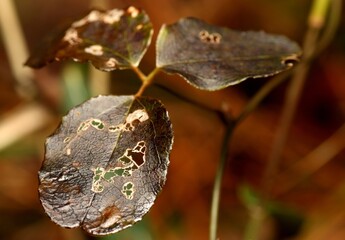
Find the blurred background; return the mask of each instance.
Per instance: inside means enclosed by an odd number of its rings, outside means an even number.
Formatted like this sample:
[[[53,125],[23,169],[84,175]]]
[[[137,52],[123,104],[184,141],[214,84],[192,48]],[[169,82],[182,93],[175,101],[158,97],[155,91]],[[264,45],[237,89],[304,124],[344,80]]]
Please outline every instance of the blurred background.
[[[54,63],[40,70],[33,70],[22,66],[29,54],[34,52],[47,34],[64,22],[81,16],[94,6],[102,8],[122,8],[131,5],[145,9],[154,25],[155,33],[152,43],[141,64],[142,70],[147,74],[154,68],[155,60],[154,42],[160,26],[165,23],[173,23],[182,17],[191,16],[200,18],[209,23],[241,30],[263,30],[267,32],[285,35],[301,44],[307,28],[307,22],[312,0],[288,0],[284,1],[264,0],[187,0],[143,1],[110,0],[106,1],[64,0],[1,0],[0,7],[1,30],[0,35],[0,240],[72,240],[95,239],[79,229],[64,229],[54,224],[44,212],[38,198],[38,172],[44,157],[44,141],[58,125],[62,116],[72,107],[95,95],[102,94],[134,94],[141,83],[131,71],[116,71],[110,74],[99,72],[88,65],[70,62]],[[282,158],[278,176],[274,181],[269,214],[257,239],[345,239],[345,132],[344,127],[345,101],[345,22],[342,18],[336,34],[328,47],[312,64]],[[221,145],[225,127],[217,112],[225,110],[234,116],[238,115],[249,100],[268,79],[250,79],[238,85],[217,92],[206,92],[195,89],[179,77],[159,74],[157,78],[158,85],[147,90],[144,94],[161,99],[168,110],[174,127],[175,138],[166,185],[150,211],[141,222],[117,234],[97,239],[208,239],[209,216],[214,175],[219,161]],[[229,145],[229,154],[225,172],[220,205],[219,228],[219,239],[243,239],[251,214],[250,205],[259,198],[254,192],[259,192],[261,179],[269,157],[282,108],[287,84],[284,83],[272,92],[254,113],[237,127]],[[312,152],[326,141],[326,147],[320,152]],[[323,163],[313,165],[313,158]],[[298,164],[304,161],[309,164]]]

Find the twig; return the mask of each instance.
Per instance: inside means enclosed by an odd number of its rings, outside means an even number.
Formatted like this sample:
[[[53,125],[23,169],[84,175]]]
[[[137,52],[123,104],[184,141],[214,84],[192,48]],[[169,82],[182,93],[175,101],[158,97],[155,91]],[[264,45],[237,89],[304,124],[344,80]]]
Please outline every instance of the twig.
[[[222,181],[226,160],[227,160],[228,150],[229,141],[232,135],[233,131],[235,125],[229,121],[223,138],[221,150],[220,161],[217,170],[214,182],[212,200],[211,206],[210,231],[209,239],[212,240],[216,240],[217,238],[218,215],[219,211],[219,206],[221,190]]]
[[[142,82],[143,83],[145,82],[147,77],[139,68],[135,66],[131,66],[131,68],[137,75]]]
[[[321,52],[329,45],[335,34],[340,22],[342,10],[342,5],[343,0],[331,0],[331,4],[330,6],[331,10],[331,14],[329,14],[328,19],[329,20],[325,23],[327,24],[324,28],[324,32],[321,36],[314,54],[317,55]]]
[[[283,111],[270,157],[264,175],[262,182],[262,191],[266,198],[269,198],[271,188],[273,183],[272,179],[276,173],[285,144],[287,140],[289,130],[300,98],[307,74],[309,70],[311,61],[314,56],[315,51],[320,32],[323,26],[324,21],[328,8],[329,0],[315,0],[308,20],[308,28],[303,45],[304,55],[301,62],[297,67],[290,84],[288,90]]]
[[[303,87],[307,73],[308,73],[311,61],[317,54],[318,40],[321,39],[326,39],[321,43],[325,44],[320,48],[324,48],[326,43],[329,43],[329,38],[322,36],[324,37],[319,38],[320,32],[324,24],[328,8],[329,0],[314,0],[313,7],[309,16],[308,23],[308,28],[303,45],[304,55],[300,64],[295,69],[287,94],[284,109],[281,118],[281,122],[277,131],[276,136],[270,158],[269,159],[268,164],[265,170],[262,182],[262,193],[264,202],[256,206],[265,208],[265,202],[270,198],[271,190],[273,183],[278,181],[273,178],[277,171],[282,153],[288,136],[289,128],[290,128]],[[258,234],[262,224],[264,217],[255,217],[251,216],[246,229],[245,236],[249,236],[251,240],[258,238]],[[333,34],[334,30],[326,30],[323,34]],[[327,27],[334,25],[329,23]],[[334,10],[334,3],[331,10]]]
[[[307,178],[313,174],[326,164],[337,155],[341,151],[345,148],[345,122],[337,131],[306,156],[295,164],[287,171],[280,175],[274,182],[280,182],[279,191],[276,195],[280,195],[289,191],[298,185],[302,180]],[[291,178],[292,174],[298,174],[299,176]]]
[[[152,84],[155,76],[157,75],[160,70],[159,68],[156,68],[148,75],[147,76],[142,73],[137,67],[133,67],[133,68],[138,75],[142,81],[142,84],[140,88],[136,94],[134,95],[137,97],[141,96],[148,86]]]
[[[260,89],[249,101],[244,108],[240,114],[235,120],[237,125],[238,124],[244,120],[249,114],[255,110],[268,94],[272,92],[273,89],[277,87],[286,80],[287,80],[290,75],[291,75],[293,70],[292,70],[280,74],[274,77],[269,81],[262,87]]]
[[[221,111],[218,110],[209,106],[208,105],[196,100],[196,99],[193,98],[185,95],[177,91],[172,90],[171,88],[164,85],[160,83],[155,83],[155,85],[156,87],[165,91],[186,102],[194,105],[200,108],[210,112],[217,112],[221,114]]]
[[[345,146],[342,145],[343,142],[340,138],[344,133],[345,124],[337,130],[331,137],[326,140],[310,153],[296,164],[292,167],[291,171],[297,171],[301,173],[303,169],[305,170],[303,179],[309,176],[310,176],[329,161],[342,150]],[[329,18],[324,33],[320,39],[315,55],[319,53],[329,44],[339,24],[341,14],[342,6],[342,0],[333,0],[331,3],[331,14],[329,14]],[[286,174],[281,175],[283,176],[278,176],[278,182],[288,185],[282,185],[280,188],[280,192],[278,195],[285,193],[295,187],[302,179],[300,178],[293,178],[293,179]]]

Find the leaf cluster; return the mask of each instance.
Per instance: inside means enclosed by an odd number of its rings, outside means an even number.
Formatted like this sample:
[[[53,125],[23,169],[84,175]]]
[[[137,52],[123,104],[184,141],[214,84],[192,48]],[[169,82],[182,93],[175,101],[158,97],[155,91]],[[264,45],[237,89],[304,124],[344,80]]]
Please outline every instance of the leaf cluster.
[[[55,38],[30,57],[25,64],[31,67],[42,67],[51,62],[69,59],[80,62],[89,62],[101,71],[111,71],[119,69],[133,69],[142,81],[142,86],[134,96],[101,96],[93,98],[74,108],[65,116],[55,133],[47,139],[45,160],[39,173],[40,184],[39,189],[42,204],[53,221],[65,227],[81,227],[91,234],[98,235],[110,234],[121,230],[140,220],[153,204],[165,181],[173,139],[172,126],[166,109],[159,100],[141,96],[144,90],[151,84],[158,71],[181,75],[188,83],[197,88],[210,91],[222,89],[250,78],[267,77],[288,69],[292,67],[291,61],[297,61],[301,53],[300,46],[283,36],[269,34],[262,32],[241,32],[211,25],[197,18],[184,18],[175,23],[162,26],[158,34],[156,45],[156,68],[147,76],[142,73],[138,67],[151,42],[153,32],[153,28],[148,16],[143,10],[131,7],[106,11],[93,10],[83,18],[72,23]]]

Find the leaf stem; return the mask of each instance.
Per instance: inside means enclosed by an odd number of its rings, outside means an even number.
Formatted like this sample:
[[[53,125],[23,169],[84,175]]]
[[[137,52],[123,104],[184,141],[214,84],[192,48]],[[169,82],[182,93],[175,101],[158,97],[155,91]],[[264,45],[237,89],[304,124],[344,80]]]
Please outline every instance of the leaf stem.
[[[228,153],[228,147],[229,141],[232,135],[235,124],[231,120],[227,125],[225,133],[223,138],[220,157],[220,162],[218,167],[217,170],[214,182],[212,200],[211,206],[210,225],[210,232],[209,239],[212,240],[216,240],[217,238],[218,215],[219,211],[219,206],[221,190],[222,180]]]
[[[161,70],[158,68],[156,68],[148,75],[147,76],[142,73],[138,68],[132,68],[137,70],[135,70],[142,81],[142,84],[140,88],[136,94],[134,95],[137,97],[141,96],[147,87],[153,83],[154,78],[158,73]]]
[[[142,82],[143,83],[146,81],[147,77],[139,68],[135,66],[131,66],[132,69],[137,75]]]

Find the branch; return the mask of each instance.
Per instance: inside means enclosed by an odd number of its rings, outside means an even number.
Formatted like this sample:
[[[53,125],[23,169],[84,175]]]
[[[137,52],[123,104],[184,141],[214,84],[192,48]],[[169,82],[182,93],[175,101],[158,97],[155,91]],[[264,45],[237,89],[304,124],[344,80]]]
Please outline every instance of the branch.
[[[313,57],[314,59],[321,30],[324,24],[330,0],[314,0],[313,6],[310,13],[308,21],[308,29],[304,40],[303,49],[304,55],[299,65],[298,65],[288,88],[283,110],[271,153],[264,175],[262,182],[262,191],[268,199],[269,197],[273,182],[272,180],[277,171],[283,150],[287,140],[290,127],[292,123],[296,110],[310,66]]]
[[[220,161],[216,174],[214,182],[213,193],[212,197],[210,221],[210,232],[209,239],[212,240],[216,240],[217,238],[218,215],[219,211],[219,206],[221,190],[222,181],[226,160],[227,160],[228,150],[229,141],[232,135],[234,128],[235,125],[233,123],[229,122],[227,125],[227,127],[223,138],[221,150]]]
[[[275,182],[280,182],[279,191],[277,195],[283,194],[291,190],[299,184],[303,180],[309,177],[316,172],[330,161],[345,148],[345,122],[337,131],[306,156],[293,165],[289,170],[278,176]],[[297,177],[292,177],[290,176],[297,174]]]

